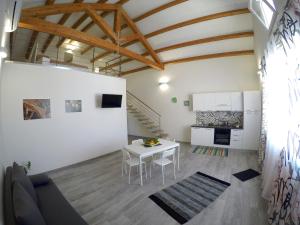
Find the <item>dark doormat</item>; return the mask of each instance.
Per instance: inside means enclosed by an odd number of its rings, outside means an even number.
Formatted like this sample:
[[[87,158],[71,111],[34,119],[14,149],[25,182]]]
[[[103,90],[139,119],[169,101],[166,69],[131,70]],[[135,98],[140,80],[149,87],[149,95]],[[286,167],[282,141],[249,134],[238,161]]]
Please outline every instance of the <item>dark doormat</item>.
[[[240,180],[244,182],[245,181],[249,180],[260,175],[260,173],[252,169],[250,169],[237,173],[233,174],[233,176],[234,176]]]
[[[230,185],[230,184],[226,182],[202,173],[198,172],[193,175],[160,191],[148,197],[153,201],[180,224],[184,224],[199,213],[218,198]]]

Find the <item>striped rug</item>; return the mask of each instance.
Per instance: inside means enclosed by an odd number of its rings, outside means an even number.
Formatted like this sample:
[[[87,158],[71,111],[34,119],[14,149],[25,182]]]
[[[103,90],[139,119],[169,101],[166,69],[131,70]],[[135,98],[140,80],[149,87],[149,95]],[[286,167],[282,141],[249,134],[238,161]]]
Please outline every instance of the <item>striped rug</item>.
[[[197,146],[193,151],[193,153],[203,154],[208,155],[215,156],[228,157],[228,148],[211,147],[203,146]]]
[[[230,184],[224,181],[215,178],[205,174],[198,172],[193,175],[181,181],[158,192],[148,197],[152,200],[179,223],[184,224],[192,218],[199,213],[222,194]]]

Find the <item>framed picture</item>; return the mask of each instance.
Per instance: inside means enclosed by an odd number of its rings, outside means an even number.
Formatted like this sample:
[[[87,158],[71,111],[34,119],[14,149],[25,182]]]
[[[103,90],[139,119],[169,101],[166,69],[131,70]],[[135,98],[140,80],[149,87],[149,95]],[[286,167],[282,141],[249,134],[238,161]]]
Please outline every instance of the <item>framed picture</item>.
[[[78,112],[82,112],[82,101],[80,100],[65,100],[65,112],[69,113]]]
[[[50,99],[23,99],[23,114],[24,120],[28,120],[41,119],[51,118],[50,103]]]
[[[189,100],[185,100],[184,102],[184,106],[188,107],[190,105],[190,101]]]

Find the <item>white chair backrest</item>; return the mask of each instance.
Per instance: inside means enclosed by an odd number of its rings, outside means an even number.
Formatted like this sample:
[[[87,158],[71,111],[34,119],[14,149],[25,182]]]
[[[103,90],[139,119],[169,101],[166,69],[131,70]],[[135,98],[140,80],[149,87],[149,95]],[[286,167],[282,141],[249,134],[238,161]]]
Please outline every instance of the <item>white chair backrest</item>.
[[[137,140],[132,140],[132,144],[143,144],[143,139],[135,139]]]
[[[162,153],[162,158],[166,158],[172,156],[174,157],[175,153],[175,149],[169,149],[171,150],[167,150]]]
[[[131,158],[130,154],[127,150],[123,149],[122,150],[123,156],[123,160],[131,160]]]
[[[176,142],[176,140],[172,138],[168,137],[165,139],[173,142]]]

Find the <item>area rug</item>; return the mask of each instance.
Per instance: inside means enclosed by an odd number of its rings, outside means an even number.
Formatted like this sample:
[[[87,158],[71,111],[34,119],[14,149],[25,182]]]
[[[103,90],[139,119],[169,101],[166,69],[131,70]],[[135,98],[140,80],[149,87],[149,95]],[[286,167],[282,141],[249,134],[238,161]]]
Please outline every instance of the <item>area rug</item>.
[[[213,147],[201,146],[197,146],[193,151],[193,153],[203,154],[208,155],[215,156],[228,157],[228,149],[226,148]]]
[[[148,197],[153,201],[178,222],[178,223],[183,224],[185,223],[198,214],[211,203],[217,199],[230,185],[230,184],[226,182],[202,173],[198,172],[193,175],[181,181],[158,192]]]
[[[250,169],[237,173],[233,174],[233,176],[234,176],[240,180],[244,182],[245,181],[249,180],[260,175],[260,173],[252,169]]]

